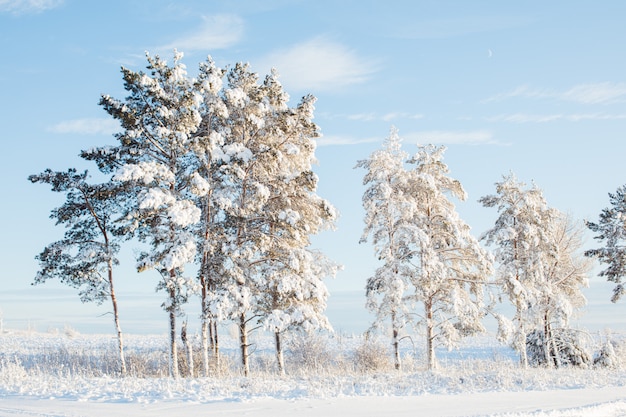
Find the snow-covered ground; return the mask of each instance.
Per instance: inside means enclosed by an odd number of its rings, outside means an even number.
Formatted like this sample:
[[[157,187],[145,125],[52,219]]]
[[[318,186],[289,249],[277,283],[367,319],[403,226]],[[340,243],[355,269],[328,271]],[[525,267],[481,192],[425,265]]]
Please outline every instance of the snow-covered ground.
[[[300,417],[319,416],[365,417],[370,416],[516,416],[582,417],[587,416],[614,417],[626,415],[626,388],[621,387],[564,390],[470,393],[452,395],[390,396],[356,396],[325,398],[277,399],[269,397],[246,400],[220,399],[204,402],[158,399],[145,403],[117,401],[99,402],[86,400],[80,401],[62,398],[54,399],[39,399],[27,396],[8,396],[0,399],[0,416],[84,416],[99,417],[122,416],[258,416],[265,417],[296,416]]]
[[[354,351],[363,341],[357,336],[333,336],[321,344],[332,357],[329,365],[306,369],[288,360],[289,376],[281,377],[274,373],[270,342],[261,337],[254,341],[256,348],[252,377],[245,378],[237,374],[237,351],[235,343],[225,336],[223,346],[224,362],[229,368],[217,377],[171,379],[161,374],[167,363],[167,336],[127,336],[127,350],[135,374],[122,379],[111,375],[115,365],[115,339],[110,336],[77,334],[69,329],[64,332],[46,333],[8,331],[0,336],[0,416],[170,416],[174,415],[215,416],[245,415],[252,416],[414,416],[622,416],[626,416],[626,374],[623,367],[594,369],[518,369],[514,353],[487,337],[471,338],[459,351],[438,351],[441,367],[435,372],[424,371],[422,353],[418,348],[405,350],[405,370],[398,372],[386,369],[364,372],[354,365]],[[319,349],[308,344],[306,353],[319,355]]]

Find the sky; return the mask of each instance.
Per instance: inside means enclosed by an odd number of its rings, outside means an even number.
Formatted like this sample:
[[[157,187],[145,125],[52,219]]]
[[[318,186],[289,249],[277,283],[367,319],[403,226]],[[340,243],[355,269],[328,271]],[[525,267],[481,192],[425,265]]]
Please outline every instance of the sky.
[[[446,145],[445,160],[453,177],[461,181],[469,196],[465,202],[455,201],[458,211],[477,237],[492,226],[498,213],[477,203],[478,198],[495,192],[494,184],[511,171],[522,181],[540,186],[549,205],[582,220],[594,220],[608,203],[608,194],[626,182],[623,161],[626,150],[626,55],[624,51],[626,2],[618,1],[465,1],[279,0],[117,1],[97,2],[73,0],[0,0],[0,91],[2,95],[0,171],[5,196],[0,207],[1,246],[0,309],[5,326],[46,326],[49,322],[90,323],[85,329],[106,320],[107,305],[99,308],[81,305],[73,291],[55,283],[31,287],[38,265],[34,257],[48,244],[62,237],[64,230],[49,219],[50,210],[63,203],[63,196],[51,192],[45,185],[29,183],[27,176],[46,170],[97,169],[77,156],[82,149],[116,143],[113,134],[120,128],[98,104],[101,94],[125,98],[120,69],[145,70],[145,52],[172,60],[174,48],[182,52],[190,76],[209,55],[222,67],[245,61],[262,77],[275,67],[294,107],[306,93],[317,97],[315,119],[323,135],[317,143],[319,194],[337,207],[341,215],[336,230],[316,237],[313,244],[345,268],[329,282],[331,320],[367,320],[362,299],[348,301],[339,294],[362,294],[365,282],[377,266],[372,245],[360,243],[364,214],[361,203],[363,171],[353,167],[381,146],[393,125],[399,130],[406,152],[415,153],[417,143]],[[150,304],[166,330],[166,317],[158,307],[164,296],[153,292],[158,278],[155,272],[135,273],[132,249],[128,249],[116,274],[122,320],[141,331],[143,305]],[[624,316],[626,305],[609,303],[611,287],[598,278],[591,278],[590,309],[602,306],[604,318]],[[585,247],[598,246],[589,233]],[[608,327],[626,324],[608,319]]]

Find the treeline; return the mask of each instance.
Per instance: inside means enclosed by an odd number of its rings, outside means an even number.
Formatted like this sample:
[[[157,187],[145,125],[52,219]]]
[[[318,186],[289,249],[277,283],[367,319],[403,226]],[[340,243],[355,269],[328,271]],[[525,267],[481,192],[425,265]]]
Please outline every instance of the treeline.
[[[324,313],[328,293],[324,279],[335,274],[339,266],[310,246],[310,236],[334,227],[337,215],[333,205],[316,194],[318,178],[312,171],[319,128],[313,121],[315,97],[307,95],[293,108],[274,71],[262,80],[241,62],[230,69],[217,67],[211,58],[200,64],[197,77],[189,77],[178,52],[172,64],[147,54],[147,72],[122,69],[127,98],[101,97],[100,104],[120,125],[116,146],[104,146],[81,151],[81,157],[96,164],[108,181],[93,184],[88,172],[48,170],[28,178],[34,183],[45,183],[66,196],[65,204],[53,210],[50,217],[66,227],[64,238],[47,246],[37,257],[41,266],[34,283],[55,279],[77,288],[83,301],[111,302],[119,347],[120,373],[127,374],[123,338],[114,286],[114,270],[123,243],[137,240],[149,248],[138,255],[137,271],[156,270],[161,276],[157,289],[165,293],[164,309],[168,312],[170,331],[170,375],[178,378],[177,320],[191,296],[198,296],[201,306],[202,370],[208,377],[211,363],[219,360],[218,324],[230,320],[238,325],[242,373],[249,375],[249,332],[261,327],[274,333],[277,368],[284,373],[282,334],[293,329],[313,330],[331,328]],[[382,148],[356,165],[365,170],[363,204],[366,214],[362,241],[371,240],[381,265],[366,282],[367,306],[377,317],[372,329],[390,323],[395,367],[401,369],[399,343],[413,328],[424,327],[428,368],[436,367],[435,345],[455,346],[462,337],[484,331],[482,321],[490,313],[499,321],[498,337],[519,351],[521,364],[538,363],[553,366],[575,363],[576,334],[568,325],[573,311],[585,304],[581,289],[587,283],[591,255],[610,265],[602,274],[617,283],[614,300],[622,294],[624,221],[620,217],[626,210],[623,188],[611,199],[614,208],[602,211],[600,222],[587,225],[607,247],[581,254],[583,225],[547,205],[539,187],[528,187],[511,173],[496,184],[496,192],[479,200],[486,207],[495,208],[499,215],[493,227],[478,240],[470,234],[468,225],[459,217],[450,198],[466,199],[462,184],[448,176],[448,168],[443,162],[444,147],[421,146],[413,157],[402,150],[398,132],[394,128]],[[516,309],[512,320],[494,313],[494,305],[506,296]],[[193,264],[198,275],[189,278],[184,271]]]

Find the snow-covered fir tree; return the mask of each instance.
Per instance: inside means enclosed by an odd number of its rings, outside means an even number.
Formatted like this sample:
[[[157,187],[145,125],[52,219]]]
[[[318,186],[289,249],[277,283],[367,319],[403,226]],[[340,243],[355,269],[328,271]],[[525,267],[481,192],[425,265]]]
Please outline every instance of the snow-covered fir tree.
[[[368,170],[363,183],[369,186],[364,194],[363,201],[366,212],[366,224],[363,239],[372,236],[376,252],[383,264],[367,282],[368,305],[377,315],[378,320],[387,317],[391,319],[396,369],[400,367],[398,349],[399,329],[414,316],[422,318],[416,322],[424,325],[428,368],[436,367],[435,344],[440,343],[450,347],[455,346],[461,337],[483,330],[482,287],[491,271],[491,258],[470,233],[470,228],[459,217],[449,196],[463,200],[467,197],[460,183],[448,177],[448,168],[442,161],[445,147],[420,146],[417,154],[409,159],[401,149],[397,131],[393,130],[385,143],[383,150],[373,153],[369,160],[360,161],[357,166]],[[418,302],[423,308],[423,314],[416,313],[413,309]],[[414,166],[410,169],[405,168],[405,164]]]
[[[554,329],[566,329],[572,312],[585,303],[581,290],[586,283],[589,265],[578,252],[582,245],[581,233],[567,216],[555,209],[548,207],[542,192],[535,184],[529,188],[510,173],[496,184],[496,194],[483,197],[479,201],[486,207],[494,207],[500,212],[494,226],[481,237],[487,245],[493,246],[497,265],[497,283],[515,307],[514,328],[511,335],[501,334],[501,339],[510,339],[512,345],[520,354],[520,362],[523,367],[528,366],[527,339],[529,334],[542,334],[546,363],[558,365],[558,357],[551,361],[557,349],[554,342],[559,339]],[[502,330],[506,329],[506,319],[501,318]]]
[[[64,193],[66,198],[64,204],[52,211],[51,218],[56,220],[57,225],[64,225],[67,229],[63,239],[49,244],[37,257],[40,267],[33,283],[38,284],[54,279],[79,289],[80,301],[102,303],[108,299],[111,303],[117,337],[121,375],[127,374],[123,339],[113,278],[113,267],[119,263],[116,257],[120,247],[119,243],[120,237],[114,221],[119,211],[119,199],[123,194],[123,190],[113,183],[92,184],[87,181],[88,171],[80,173],[73,168],[65,172],[55,172],[49,169],[40,174],[28,176],[31,182],[49,184],[54,192]]]
[[[193,261],[196,253],[196,241],[190,229],[200,220],[201,211],[195,204],[196,193],[207,192],[206,188],[193,186],[188,170],[193,156],[191,138],[198,129],[201,119],[199,111],[203,97],[194,89],[192,80],[187,76],[185,66],[180,62],[182,54],[176,52],[171,67],[163,58],[147,56],[149,73],[122,68],[123,77],[129,96],[122,101],[104,94],[101,99],[101,104],[112,117],[120,121],[124,131],[117,135],[119,146],[99,148],[82,152],[85,158],[95,160],[103,171],[114,171],[114,180],[133,187],[135,199],[126,206],[125,218],[129,232],[134,232],[139,239],[148,243],[152,249],[141,254],[138,261],[138,271],[155,270],[160,273],[161,279],[156,289],[166,291],[167,298],[163,305],[169,316],[170,328],[170,374],[175,377],[179,375],[177,346],[176,318],[181,312],[181,305],[187,301],[188,292],[194,281],[184,276],[185,266]]]
[[[609,198],[610,206],[601,211],[598,222],[587,222],[587,227],[597,235],[593,237],[604,245],[600,248],[588,250],[585,254],[590,257],[598,259],[600,263],[605,264],[606,268],[599,273],[600,276],[615,284],[611,301],[615,303],[626,293],[622,280],[626,274],[626,185],[618,188],[615,193],[609,193]]]

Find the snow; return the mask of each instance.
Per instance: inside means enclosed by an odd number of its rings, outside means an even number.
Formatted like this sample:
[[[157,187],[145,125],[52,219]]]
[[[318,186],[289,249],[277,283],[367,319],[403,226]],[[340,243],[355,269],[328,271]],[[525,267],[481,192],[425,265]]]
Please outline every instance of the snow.
[[[597,416],[615,417],[626,415],[626,376],[622,369],[520,369],[513,360],[514,353],[487,336],[468,340],[459,351],[439,352],[440,368],[433,372],[427,372],[417,359],[412,370],[399,372],[393,370],[362,372],[352,370],[334,371],[328,367],[307,371],[287,362],[288,376],[281,377],[271,369],[272,345],[271,336],[259,334],[253,340],[257,348],[251,376],[245,379],[234,370],[215,377],[171,379],[167,377],[167,335],[127,335],[126,342],[129,363],[136,368],[143,363],[143,376],[116,377],[96,370],[114,366],[108,355],[115,350],[115,339],[109,335],[83,335],[67,329],[64,333],[54,332],[47,333],[6,331],[0,335],[0,416],[30,415],[37,416],[99,416],[122,415],[143,417],[173,415],[216,416],[238,415],[267,416],[410,416],[576,417]],[[359,336],[333,335],[318,345],[329,350],[337,362],[342,350],[351,350],[363,340]],[[237,340],[224,335],[222,347],[226,362],[237,368]],[[315,344],[311,340],[304,342],[309,355],[314,354]],[[162,373],[148,371],[155,363],[164,367]]]
[[[163,416],[172,415],[217,416],[247,415],[254,416],[340,416],[344,417],[391,416],[481,416],[520,417],[525,416],[574,417],[596,416],[611,417],[626,415],[626,387],[615,389],[581,389],[561,391],[506,393],[495,396],[491,393],[452,395],[435,395],[416,397],[343,397],[324,399],[287,400],[268,398],[245,400],[224,399],[206,403],[171,401],[167,400],[143,403],[129,403],[122,401],[101,402],[87,401],[73,401],[65,399],[36,399],[26,396],[10,396],[0,399],[0,415],[67,416],[87,415],[94,417],[117,415],[138,416]]]
[[[114,180],[121,181],[139,181],[146,185],[159,180],[166,182],[170,182],[174,181],[174,174],[170,171],[168,167],[155,161],[151,161],[147,162],[140,162],[136,164],[127,164],[121,167],[114,177]]]

